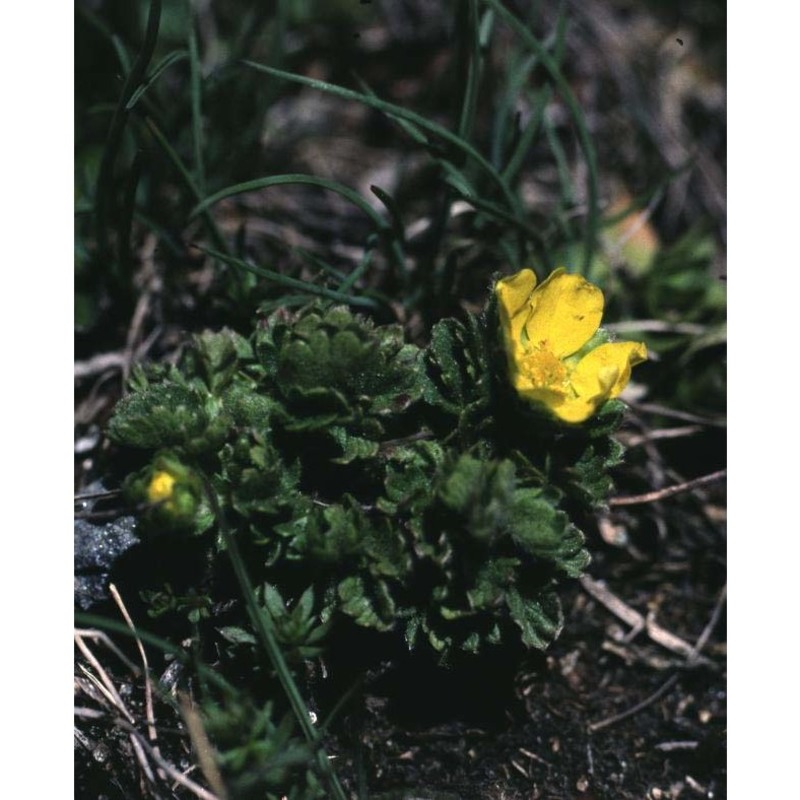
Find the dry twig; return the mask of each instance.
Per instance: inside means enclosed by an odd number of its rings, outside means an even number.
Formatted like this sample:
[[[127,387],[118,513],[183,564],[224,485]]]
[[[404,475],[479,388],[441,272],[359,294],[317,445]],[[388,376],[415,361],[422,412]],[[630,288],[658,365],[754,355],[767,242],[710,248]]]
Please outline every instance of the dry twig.
[[[627,718],[634,715],[645,708],[654,703],[668,692],[675,684],[680,676],[676,673],[671,676],[652,694],[636,705],[622,712],[595,723],[590,723],[587,727],[589,732],[593,733]]]
[[[725,428],[727,426],[725,420],[698,415],[674,409],[654,403],[643,403],[635,402],[630,405],[636,410],[659,415],[684,421],[708,426]]]
[[[194,708],[190,699],[185,693],[178,693],[181,712],[201,770],[209,784],[220,800],[227,800],[228,796],[221,774],[214,757],[213,748],[209,740],[199,714]]]
[[[588,731],[592,733],[632,716],[657,701],[669,691],[680,678],[677,672],[669,678],[652,694],[639,703],[624,711],[600,721],[588,724]],[[700,652],[707,642],[711,632],[719,619],[722,607],[725,601],[727,587],[725,586],[720,593],[709,621],[693,646],[689,646],[689,651],[687,655],[687,663],[692,666],[697,664],[702,660],[708,664],[708,660],[701,656]],[[630,612],[637,613],[624,604],[619,599],[608,593],[613,600],[613,604],[630,617]],[[582,581],[585,589],[589,584],[592,588],[587,590],[595,596],[594,592],[598,585],[585,575],[587,582]],[[672,634],[661,629],[674,642],[676,640],[686,646],[685,642]]]
[[[153,707],[152,688],[149,672],[149,666],[144,648],[131,618],[115,585],[112,582],[109,586],[109,591],[128,625],[131,630],[142,660],[144,681],[146,719],[149,739],[153,744],[154,750],[158,752],[156,731]]]
[[[611,592],[602,582],[596,580],[585,574],[580,580],[581,584],[585,591],[601,603],[616,616],[631,627],[631,631],[625,639],[629,641],[644,630],[652,641],[668,650],[685,658],[692,663],[711,663],[699,654],[693,646],[681,638],[662,627],[649,615],[645,617]]]
[[[612,498],[608,501],[610,506],[621,506],[653,502],[718,481],[726,477],[728,471],[724,469],[701,477],[640,495]]]
[[[704,427],[697,425],[689,425],[685,426],[651,430],[643,434],[631,435],[622,439],[627,448],[631,448],[657,440],[679,438],[691,436],[702,431]]]
[[[689,663],[696,663],[700,657],[700,651],[704,648],[707,643],[711,633],[718,623],[722,609],[725,603],[727,594],[727,583],[720,592],[709,620],[694,646],[689,657]]]

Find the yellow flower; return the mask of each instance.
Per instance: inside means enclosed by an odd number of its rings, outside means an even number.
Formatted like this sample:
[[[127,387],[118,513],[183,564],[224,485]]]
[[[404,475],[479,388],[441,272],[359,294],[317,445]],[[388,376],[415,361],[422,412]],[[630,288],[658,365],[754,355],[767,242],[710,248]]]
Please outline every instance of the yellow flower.
[[[174,504],[170,502],[172,498],[174,485],[177,479],[168,472],[161,470],[154,473],[147,489],[147,496],[150,503],[158,503],[167,501],[165,504],[168,508]]]
[[[542,405],[563,421],[578,424],[590,417],[606,400],[617,397],[628,383],[632,367],[647,358],[646,345],[633,342],[604,342],[591,347],[602,318],[604,299],[601,290],[581,277],[558,269],[537,287],[535,274],[528,268],[498,282],[496,288],[502,332],[508,359],[511,382],[523,398]]]

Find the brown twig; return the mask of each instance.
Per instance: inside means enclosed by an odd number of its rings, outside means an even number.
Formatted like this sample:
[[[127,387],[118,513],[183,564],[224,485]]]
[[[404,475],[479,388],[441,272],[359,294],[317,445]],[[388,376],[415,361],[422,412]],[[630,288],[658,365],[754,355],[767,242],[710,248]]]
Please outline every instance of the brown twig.
[[[630,404],[634,409],[648,413],[656,414],[670,418],[679,419],[687,422],[716,427],[727,427],[726,421],[710,417],[703,416],[681,411],[657,404],[649,403],[641,403],[635,402]]]
[[[125,655],[112,641],[105,632],[94,629],[75,629],[74,634],[84,639],[91,639],[100,641],[112,652],[117,656],[134,675],[138,676],[140,672],[138,666],[128,659]]]
[[[647,503],[656,501],[718,481],[726,477],[728,471],[724,469],[701,477],[640,495],[612,498],[608,501],[610,506],[620,506]]]
[[[149,666],[144,648],[131,618],[115,584],[111,583],[109,587],[109,591],[131,631],[138,648],[143,667],[146,719],[149,738],[157,753],[157,735],[153,707],[152,686],[149,673]]]
[[[74,502],[76,503],[92,499],[96,499],[107,498],[117,496],[122,493],[120,489],[116,489],[112,490],[108,490],[88,492],[74,495]]]
[[[200,785],[188,778],[159,754],[133,726],[122,725],[128,728],[128,732],[134,742],[136,742],[170,778],[192,792],[201,800],[221,800],[217,796]]]
[[[141,272],[139,278],[141,282],[141,291],[129,324],[123,356],[122,372],[123,384],[127,383],[131,368],[135,360],[140,360],[143,348],[146,351],[158,335],[159,330],[157,326],[143,342],[141,341],[146,320],[153,315],[152,309],[154,301],[158,299],[162,290],[162,281],[155,264],[155,255],[157,247],[157,239],[154,235],[150,234],[145,237],[141,250],[140,258],[141,264]]]
[[[644,630],[652,641],[664,648],[685,658],[690,663],[694,664],[702,662],[711,663],[706,659],[698,654],[697,648],[659,625],[651,616],[645,617],[616,596],[602,583],[593,579],[588,575],[583,575],[579,580],[585,591],[601,603],[616,616],[632,628],[626,639],[630,640]]]
[[[186,694],[179,692],[178,696],[181,712],[201,770],[209,785],[216,794],[220,800],[227,800],[228,794],[214,756],[213,748],[209,740],[199,714],[194,708],[190,699]]]
[[[131,353],[127,350],[112,351],[98,354],[86,360],[74,362],[74,380],[80,380],[109,372],[127,370],[132,362],[142,360],[152,346],[160,332],[157,328],[140,344]]]
[[[127,708],[108,674],[99,663],[80,635],[76,632],[74,637],[76,643],[86,659],[98,674],[94,674],[82,664],[77,665],[89,680],[101,693],[109,704],[121,714],[119,723],[126,723],[133,731],[134,717]],[[155,785],[155,777],[146,758],[139,739],[130,732],[129,737],[138,762],[146,779]]]
[[[664,752],[668,752],[694,750],[699,746],[699,742],[695,741],[669,741],[661,743],[655,745],[655,749]]]
[[[126,707],[113,682],[94,655],[83,640],[81,634],[76,631],[74,635],[75,642],[88,662],[94,668],[96,675],[92,673],[82,665],[79,665],[84,673],[104,695],[110,704],[119,710],[129,722],[133,724],[134,718]]]
[[[588,731],[592,733],[632,716],[658,700],[672,688],[679,678],[679,674],[675,673],[654,693],[638,704],[624,711],[600,721],[588,724]],[[693,646],[690,647],[687,656],[687,663],[691,666],[698,664],[702,660],[707,661],[700,654],[718,620],[726,598],[727,590],[727,584],[721,591],[711,615],[709,621]],[[638,613],[628,607],[617,598],[611,595],[616,604],[623,607],[628,618]],[[583,586],[590,585],[592,593],[598,586],[589,578]],[[671,634],[668,635],[685,645],[686,643]]]
[[[719,620],[722,609],[726,601],[727,591],[727,583],[720,592],[708,623],[697,640],[693,648],[693,651],[689,658],[689,663],[696,663],[700,653],[707,643],[712,632]]]
[[[657,429],[641,434],[630,435],[624,439],[620,437],[625,445],[629,448],[631,448],[657,440],[679,438],[691,436],[702,431],[704,427],[697,425],[689,425],[662,429]]]
[[[125,354],[118,351],[98,354],[84,361],[76,361],[74,365],[74,378],[78,380],[96,375],[110,370],[121,369],[125,362]]]
[[[634,715],[645,708],[654,703],[667,693],[675,684],[680,676],[676,673],[669,678],[652,694],[636,705],[624,711],[600,721],[588,725],[588,732],[593,733],[627,718]]]

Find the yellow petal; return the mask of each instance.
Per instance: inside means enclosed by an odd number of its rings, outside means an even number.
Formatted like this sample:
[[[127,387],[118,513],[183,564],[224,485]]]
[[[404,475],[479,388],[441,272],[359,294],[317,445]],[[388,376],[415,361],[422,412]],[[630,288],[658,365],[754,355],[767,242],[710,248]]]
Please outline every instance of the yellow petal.
[[[579,397],[577,398],[565,398],[562,403],[554,404],[550,407],[552,412],[564,422],[573,423],[579,423],[583,422],[595,413],[599,404]]]
[[[565,422],[572,423],[579,423],[584,421],[596,411],[599,404],[590,400],[568,396],[567,392],[554,387],[544,387],[534,386],[523,376],[519,376],[513,383],[520,396],[528,401],[546,408],[555,416]]]
[[[568,400],[566,392],[554,387],[548,387],[534,386],[523,376],[519,376],[513,383],[520,396],[527,401],[543,405],[555,413]]]
[[[622,391],[630,379],[632,366],[646,360],[647,352],[644,344],[632,342],[605,343],[586,354],[577,365],[571,376],[570,381],[578,397],[586,401],[597,401],[597,405],[607,399],[617,397]]]
[[[498,301],[501,324],[507,347],[520,342],[521,333],[529,312],[529,301],[537,280],[534,272],[529,269],[524,269],[514,275],[502,279],[497,282],[495,289]]]
[[[562,268],[552,273],[531,295],[531,310],[525,329],[529,341],[535,346],[545,343],[548,349],[559,358],[573,354],[586,344],[599,327],[603,312],[604,300],[601,290],[578,275],[567,274]]]

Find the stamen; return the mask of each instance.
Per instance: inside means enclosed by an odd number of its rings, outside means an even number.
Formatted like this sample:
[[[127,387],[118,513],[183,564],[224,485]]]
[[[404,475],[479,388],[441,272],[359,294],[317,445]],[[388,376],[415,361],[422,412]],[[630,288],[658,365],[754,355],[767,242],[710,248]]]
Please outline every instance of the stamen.
[[[563,363],[548,349],[537,348],[525,356],[523,363],[523,371],[535,386],[543,388],[549,387],[562,388],[567,380],[567,371]]]

